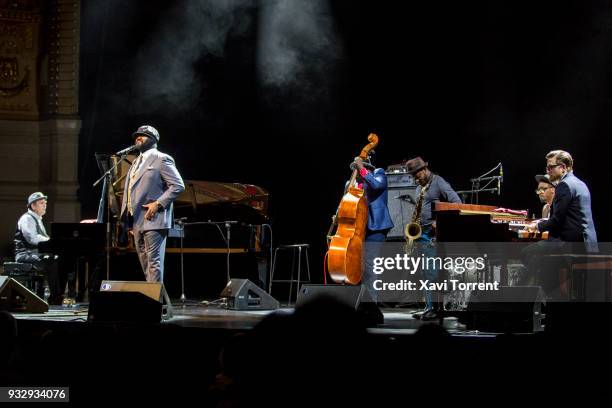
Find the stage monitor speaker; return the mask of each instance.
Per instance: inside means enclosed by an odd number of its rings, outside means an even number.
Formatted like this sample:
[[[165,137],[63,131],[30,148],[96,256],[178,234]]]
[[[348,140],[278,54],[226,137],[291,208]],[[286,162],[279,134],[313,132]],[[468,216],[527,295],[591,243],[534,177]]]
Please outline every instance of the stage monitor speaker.
[[[371,301],[371,297],[364,285],[333,285],[311,284],[304,284],[298,293],[296,304],[296,308],[319,297],[326,296],[334,299],[352,308],[358,312],[368,326],[380,324],[384,323],[384,317],[376,303]]]
[[[400,187],[390,187],[388,190],[388,208],[394,226],[389,232],[387,236],[388,240],[404,239],[404,229],[407,224],[411,222],[416,202],[416,186]]]
[[[543,330],[542,319],[543,321],[542,307],[545,297],[540,286],[500,286],[498,291],[472,291],[467,308],[467,321],[464,321],[468,329],[491,332],[514,333],[531,333]]]
[[[99,292],[92,293],[89,306],[88,320],[98,322],[102,321],[107,322],[121,321],[134,322],[158,323],[163,319],[168,319],[172,317],[172,306],[164,286],[162,282],[118,281],[103,280]]]
[[[0,310],[12,312],[35,313],[46,313],[50,308],[46,302],[15,279],[5,276],[0,276]]]
[[[266,292],[248,279],[231,279],[221,293],[219,297],[227,300],[227,308],[235,310],[271,310],[280,308],[279,302]]]

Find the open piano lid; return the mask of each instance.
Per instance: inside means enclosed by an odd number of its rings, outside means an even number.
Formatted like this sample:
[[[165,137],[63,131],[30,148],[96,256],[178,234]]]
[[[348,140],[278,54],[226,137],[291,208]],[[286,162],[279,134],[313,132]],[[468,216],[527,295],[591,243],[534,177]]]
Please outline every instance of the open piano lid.
[[[239,220],[246,223],[256,224],[268,222],[268,203],[269,193],[264,189],[256,185],[237,183],[229,183],[189,180],[185,180],[185,191],[174,201],[175,211],[175,217],[187,217],[191,219],[230,220]]]
[[[174,202],[174,218],[187,217],[189,221],[219,221],[234,220],[249,224],[262,224],[268,222],[268,208],[269,192],[258,186],[250,184],[217,182],[196,180],[185,180],[185,190]],[[113,179],[109,191],[112,213],[118,217],[126,177],[131,163],[136,156],[130,154],[126,160],[119,165],[113,175]],[[115,155],[101,154],[95,154],[101,173],[103,173],[119,158]]]

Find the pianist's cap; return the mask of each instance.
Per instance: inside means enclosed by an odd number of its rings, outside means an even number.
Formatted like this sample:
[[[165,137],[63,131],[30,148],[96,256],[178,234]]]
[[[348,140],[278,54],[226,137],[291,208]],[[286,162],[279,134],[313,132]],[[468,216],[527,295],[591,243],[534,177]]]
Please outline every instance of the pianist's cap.
[[[428,162],[425,162],[421,157],[418,157],[411,159],[406,162],[405,165],[407,172],[413,175],[415,174],[422,169],[428,166]]]
[[[549,175],[547,174],[545,175],[537,175],[536,174],[535,179],[538,183],[542,182],[550,185],[554,187],[555,185],[550,179]]]
[[[132,138],[135,139],[138,135],[142,135],[155,139],[155,142],[158,143],[160,139],[160,136],[158,130],[153,127],[149,125],[142,125],[144,126],[140,126],[132,135]]]
[[[49,197],[45,196],[42,192],[34,192],[36,193],[32,193],[28,198],[27,206],[30,207],[31,204],[39,200],[43,199],[47,199]]]

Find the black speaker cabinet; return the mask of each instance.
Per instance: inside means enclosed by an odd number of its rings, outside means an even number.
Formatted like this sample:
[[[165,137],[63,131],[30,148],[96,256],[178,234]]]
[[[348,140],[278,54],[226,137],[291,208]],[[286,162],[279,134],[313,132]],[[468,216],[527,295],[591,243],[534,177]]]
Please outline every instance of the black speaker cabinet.
[[[12,312],[37,313],[46,313],[49,309],[48,304],[42,299],[23,285],[14,279],[6,276],[0,276],[0,310]]]
[[[129,322],[159,323],[163,319],[172,318],[172,306],[162,282],[122,281],[105,281],[101,283],[100,291],[92,293],[89,306],[88,321],[101,322],[99,321],[110,322],[120,321]]]
[[[416,186],[409,186],[405,187],[390,187],[388,190],[388,207],[394,227],[389,232],[387,236],[388,240],[404,239],[404,231],[405,225],[411,222],[416,202]]]
[[[296,304],[296,308],[321,296],[327,296],[335,299],[341,303],[351,307],[359,313],[367,325],[375,325],[384,323],[384,317],[377,305],[373,302],[365,286],[361,285],[333,285],[311,284],[304,284],[298,293]]]
[[[219,297],[227,299],[227,308],[235,310],[271,310],[279,308],[279,302],[263,290],[248,279],[231,279],[221,293]]]
[[[544,294],[540,286],[501,286],[498,291],[472,291],[467,308],[467,319],[466,323],[468,329],[492,332],[515,333],[531,333],[543,330],[542,319],[542,305],[545,299]]]

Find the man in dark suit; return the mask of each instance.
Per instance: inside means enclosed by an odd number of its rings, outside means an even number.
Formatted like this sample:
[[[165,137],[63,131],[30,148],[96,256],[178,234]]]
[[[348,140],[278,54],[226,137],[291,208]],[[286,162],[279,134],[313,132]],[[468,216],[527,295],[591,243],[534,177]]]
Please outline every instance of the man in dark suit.
[[[126,179],[121,211],[121,217],[128,229],[132,231],[138,256],[147,281],[152,282],[163,282],[163,272],[165,248],[168,230],[173,227],[173,202],[185,188],[183,181],[176,167],[172,157],[157,150],[157,144],[160,138],[158,131],[152,126],[145,125],[140,127],[133,135],[140,154],[130,168]]]
[[[565,282],[567,278],[567,272],[562,260],[548,259],[544,255],[583,252],[597,252],[597,237],[591,211],[591,198],[589,190],[585,183],[573,174],[573,158],[568,152],[561,150],[553,150],[546,155],[547,165],[546,170],[551,182],[556,183],[555,194],[551,207],[550,218],[537,221],[527,226],[527,231],[549,231],[548,240],[538,242],[523,249],[523,259],[530,272],[536,276],[537,280],[549,297],[556,297],[560,289],[560,294],[567,295],[565,288]]]

